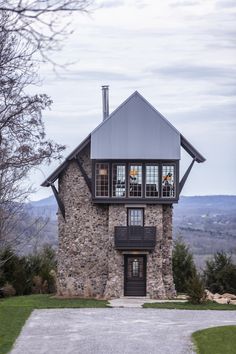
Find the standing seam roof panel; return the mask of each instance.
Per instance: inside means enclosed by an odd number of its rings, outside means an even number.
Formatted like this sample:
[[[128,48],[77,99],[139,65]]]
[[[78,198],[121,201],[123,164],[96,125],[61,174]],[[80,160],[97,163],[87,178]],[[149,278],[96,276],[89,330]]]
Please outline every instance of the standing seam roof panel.
[[[145,100],[144,100],[140,94],[136,92],[123,104],[106,120],[97,128],[91,134],[91,158],[95,159],[180,159],[180,133],[157,111]]]

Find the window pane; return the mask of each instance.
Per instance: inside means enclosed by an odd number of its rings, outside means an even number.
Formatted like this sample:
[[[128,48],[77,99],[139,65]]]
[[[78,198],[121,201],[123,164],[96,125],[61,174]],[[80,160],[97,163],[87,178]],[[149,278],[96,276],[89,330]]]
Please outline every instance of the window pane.
[[[125,197],[126,195],[126,170],[125,165],[121,165],[115,164],[113,166],[113,175],[112,180],[113,178],[112,187],[112,196],[115,197]]]
[[[143,226],[143,209],[128,209],[128,225],[131,226]]]
[[[175,171],[174,170],[174,166],[167,165],[163,165],[162,168],[162,196],[166,198],[171,198],[175,197],[175,190],[174,179],[175,181],[174,175]]]
[[[130,165],[129,168],[129,196],[132,197],[141,197],[142,195],[142,165]]]
[[[95,175],[96,181],[96,196],[101,197],[108,197],[109,195],[109,165],[106,163],[97,163],[96,166],[96,171]]]
[[[134,277],[138,277],[139,273],[139,263],[137,259],[135,259],[133,260],[132,269],[132,276]]]
[[[156,165],[146,165],[146,197],[158,197],[158,166]]]
[[[143,278],[143,267],[144,269],[143,257],[139,257],[132,259],[134,258],[129,257],[128,260],[128,270],[127,275],[128,279],[139,278]]]

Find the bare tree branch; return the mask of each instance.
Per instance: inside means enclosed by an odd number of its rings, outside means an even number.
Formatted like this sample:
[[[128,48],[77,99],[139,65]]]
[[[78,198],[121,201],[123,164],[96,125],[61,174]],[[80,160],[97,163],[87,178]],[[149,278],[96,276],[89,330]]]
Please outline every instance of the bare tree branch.
[[[22,213],[22,206],[32,189],[25,187],[23,183],[27,177],[30,169],[43,163],[49,163],[54,159],[60,159],[65,147],[47,139],[42,118],[43,112],[51,107],[52,101],[46,94],[29,95],[30,87],[39,82],[38,71],[39,60],[55,64],[50,56],[53,51],[60,49],[66,37],[71,34],[71,16],[73,12],[86,13],[91,1],[84,0],[0,0],[0,242],[1,246],[8,243],[18,245],[24,233],[27,233],[27,225],[22,222],[22,216],[27,219],[27,215]],[[26,229],[21,229],[23,224]]]

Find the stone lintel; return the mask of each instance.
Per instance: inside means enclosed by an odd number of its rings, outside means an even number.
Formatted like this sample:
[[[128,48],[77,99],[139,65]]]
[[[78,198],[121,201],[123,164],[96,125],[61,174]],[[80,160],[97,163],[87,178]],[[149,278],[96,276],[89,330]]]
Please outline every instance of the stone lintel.
[[[145,255],[147,255],[151,252],[145,251],[122,251],[121,254],[126,255],[124,254],[136,255],[140,254]]]
[[[125,204],[125,206],[124,204],[125,208],[146,208],[146,204]]]

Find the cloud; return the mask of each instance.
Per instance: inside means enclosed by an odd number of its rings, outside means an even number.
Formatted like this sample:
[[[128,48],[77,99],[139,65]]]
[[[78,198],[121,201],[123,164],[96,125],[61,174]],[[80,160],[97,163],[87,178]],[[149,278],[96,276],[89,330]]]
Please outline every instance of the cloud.
[[[235,47],[236,30],[235,25],[235,0],[165,0],[94,0],[97,7],[90,16],[76,17],[76,31],[69,39],[63,51],[55,55],[61,56],[62,62],[77,62],[57,78],[48,67],[43,71],[44,83],[43,90],[53,97],[54,103],[51,111],[47,113],[45,123],[49,137],[67,145],[68,153],[102,120],[101,84],[110,84],[110,112],[114,109],[136,89],[164,115],[209,159],[203,167],[206,180],[209,175],[220,176],[218,185],[208,186],[208,193],[224,192],[223,181],[227,180],[227,169],[235,161],[236,129],[235,80],[236,76]],[[203,193],[203,185],[198,183],[199,178],[204,178],[199,175],[195,184],[188,184],[193,193]],[[236,183],[228,188],[234,193]],[[219,174],[219,160],[221,165]]]
[[[98,6],[101,8],[113,8],[117,7],[122,6],[124,5],[124,1],[122,0],[105,0]]]
[[[199,1],[189,1],[191,0],[187,1],[188,0],[184,1],[181,1],[170,3],[170,6],[177,7],[188,6],[192,6],[199,5]]]
[[[229,67],[217,67],[201,65],[195,65],[185,64],[187,65],[179,64],[175,64],[177,65],[172,65],[160,67],[153,68],[149,70],[151,73],[166,76],[171,76],[177,78],[194,80],[198,79],[200,80],[204,79],[219,78],[229,78],[231,79],[236,78],[236,69]]]
[[[203,107],[199,109],[196,109],[190,112],[173,113],[168,115],[175,118],[175,120],[180,121],[185,124],[189,123],[190,125],[194,123],[197,124],[200,122],[211,125],[217,123],[224,122],[225,128],[229,130],[236,129],[236,122],[235,118],[236,110],[236,103],[228,104],[217,104],[217,101],[214,106],[207,107]]]
[[[234,97],[236,98],[236,88],[235,83],[231,83],[223,82],[217,89],[213,89],[208,91],[208,90],[205,91],[207,95],[217,96]]]
[[[217,0],[216,3],[216,7],[221,8],[232,8],[236,7],[236,4],[235,0]]]
[[[136,80],[138,79],[128,74],[116,72],[115,71],[95,70],[80,70],[78,71],[70,71],[64,74],[57,78],[57,81],[74,81],[78,82],[78,80],[83,81],[100,80],[101,82],[108,81],[125,81]],[[55,80],[53,74],[51,80]]]

